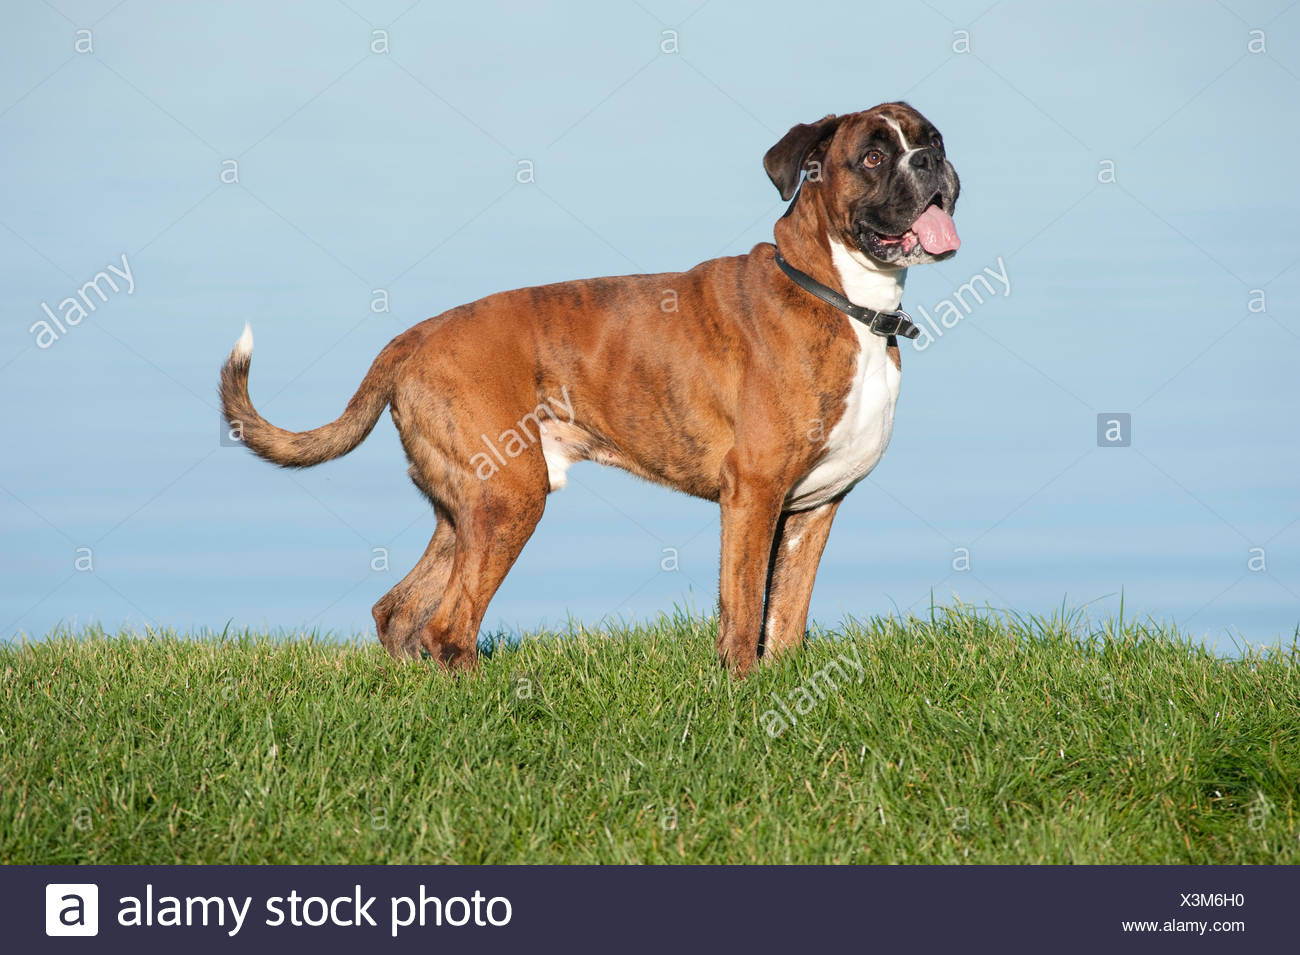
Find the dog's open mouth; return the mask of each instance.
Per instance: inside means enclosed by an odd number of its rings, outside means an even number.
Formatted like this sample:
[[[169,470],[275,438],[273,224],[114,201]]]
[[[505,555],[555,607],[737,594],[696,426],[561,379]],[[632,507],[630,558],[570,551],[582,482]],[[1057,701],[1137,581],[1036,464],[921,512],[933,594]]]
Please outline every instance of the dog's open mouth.
[[[924,251],[932,255],[940,255],[956,251],[961,245],[952,217],[942,209],[936,196],[905,233],[893,235],[872,231],[868,232],[868,238],[871,245],[883,252],[908,255],[919,245]]]

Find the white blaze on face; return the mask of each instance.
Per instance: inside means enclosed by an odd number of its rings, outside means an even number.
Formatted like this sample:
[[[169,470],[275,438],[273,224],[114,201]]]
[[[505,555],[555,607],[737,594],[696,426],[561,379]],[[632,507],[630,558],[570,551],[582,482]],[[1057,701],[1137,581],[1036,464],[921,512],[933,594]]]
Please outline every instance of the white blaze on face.
[[[885,117],[885,122],[891,127],[898,137],[902,148],[902,152],[897,163],[899,168],[908,169],[907,162],[912,153],[919,151],[922,147],[911,147],[898,122],[891,118]]]
[[[898,137],[904,153],[913,151],[901,128],[897,121],[889,117],[884,117],[885,121],[894,131]]]

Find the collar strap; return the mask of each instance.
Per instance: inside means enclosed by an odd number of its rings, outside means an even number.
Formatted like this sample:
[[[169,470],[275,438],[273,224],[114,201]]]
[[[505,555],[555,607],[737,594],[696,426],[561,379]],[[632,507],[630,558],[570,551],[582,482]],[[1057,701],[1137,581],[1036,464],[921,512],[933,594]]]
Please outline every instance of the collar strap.
[[[919,336],[920,330],[902,309],[891,311],[879,311],[854,304],[845,296],[791,265],[776,251],[775,256],[776,263],[793,282],[819,299],[867,326],[874,334],[884,337],[899,335],[913,340]]]

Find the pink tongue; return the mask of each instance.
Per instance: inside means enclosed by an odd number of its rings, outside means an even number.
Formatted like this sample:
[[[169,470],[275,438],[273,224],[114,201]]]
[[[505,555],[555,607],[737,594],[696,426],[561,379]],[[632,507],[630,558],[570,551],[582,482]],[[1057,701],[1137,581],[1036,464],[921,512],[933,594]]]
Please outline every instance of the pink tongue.
[[[952,218],[937,206],[930,205],[912,225],[911,229],[916,235],[925,251],[932,254],[940,254],[958,249],[961,245]]]

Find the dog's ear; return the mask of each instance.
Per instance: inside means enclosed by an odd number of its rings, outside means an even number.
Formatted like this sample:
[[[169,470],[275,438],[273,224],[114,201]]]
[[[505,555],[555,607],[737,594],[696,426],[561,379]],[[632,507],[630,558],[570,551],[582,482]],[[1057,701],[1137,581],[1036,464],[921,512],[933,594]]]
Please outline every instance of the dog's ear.
[[[764,167],[769,177],[780,193],[783,200],[791,200],[796,190],[801,172],[808,163],[818,158],[841,121],[841,117],[831,114],[811,124],[799,124],[791,128],[779,142],[768,150],[764,157]]]

